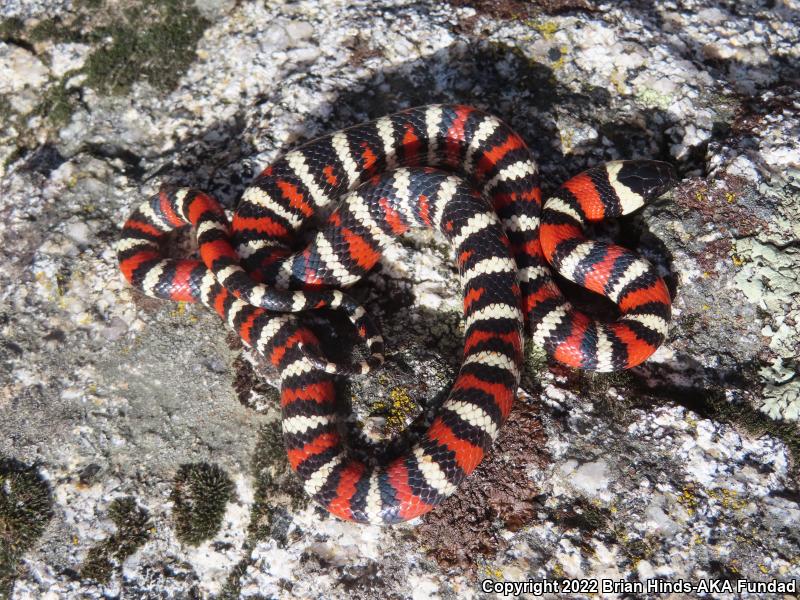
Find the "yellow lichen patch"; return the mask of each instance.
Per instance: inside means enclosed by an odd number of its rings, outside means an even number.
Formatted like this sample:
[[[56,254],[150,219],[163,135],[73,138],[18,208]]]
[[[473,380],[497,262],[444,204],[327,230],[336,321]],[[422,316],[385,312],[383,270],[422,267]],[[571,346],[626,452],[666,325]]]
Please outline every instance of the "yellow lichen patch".
[[[554,71],[563,68],[568,50],[568,46],[561,46],[559,49],[561,56],[557,60],[552,63],[552,67]]]
[[[747,505],[747,501],[739,497],[737,492],[734,490],[726,488],[719,488],[708,492],[709,497],[717,500],[724,509],[737,511],[744,509]]]
[[[190,303],[186,302],[176,302],[174,310],[169,311],[169,316],[174,319],[178,319],[184,316],[188,322],[193,323],[197,321],[197,315],[187,312],[186,305]]]
[[[735,254],[734,253],[731,257],[733,263],[736,267],[740,267],[744,265],[746,261]]]
[[[553,38],[554,34],[558,31],[559,27],[558,24],[553,21],[546,21],[542,22],[534,22],[529,24],[541,34],[545,40],[549,40]]]
[[[725,198],[726,200],[729,204],[734,202],[736,198],[734,193],[730,192],[726,192],[725,194]]]
[[[694,487],[687,486],[682,490],[681,494],[677,497],[677,501],[687,512],[690,516],[694,516],[699,505],[699,501],[694,492]]]
[[[563,152],[567,154],[571,153],[573,148],[573,132],[568,129],[559,129],[559,135]]]
[[[402,429],[406,425],[408,417],[411,415],[417,405],[404,387],[395,387],[389,393],[389,398],[388,415],[386,419],[387,427],[394,430]]]

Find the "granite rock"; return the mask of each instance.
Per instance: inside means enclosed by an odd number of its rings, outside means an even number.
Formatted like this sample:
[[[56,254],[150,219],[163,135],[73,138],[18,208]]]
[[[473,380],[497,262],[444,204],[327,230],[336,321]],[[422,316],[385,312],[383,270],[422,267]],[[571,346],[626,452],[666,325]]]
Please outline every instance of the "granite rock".
[[[157,9],[137,0],[5,1],[0,8],[0,394],[0,453],[49,489],[46,527],[23,554],[0,558],[0,593],[16,598],[178,597],[270,598],[480,598],[482,579],[601,578],[630,581],[741,577],[760,581],[799,578],[800,461],[800,284],[800,94],[797,90],[800,8],[797,1],[725,3],[702,0],[612,3],[548,2],[247,2],[170,0]],[[129,288],[118,273],[113,245],[128,213],[163,182],[201,187],[232,208],[247,183],[262,166],[306,139],[398,109],[431,102],[465,102],[498,114],[524,135],[540,163],[545,193],[589,165],[618,158],[657,158],[675,163],[683,179],[675,190],[637,215],[597,228],[598,236],[616,238],[657,264],[673,292],[674,319],[668,341],[648,363],[628,373],[590,376],[559,368],[531,349],[516,412],[494,455],[458,493],[435,512],[407,525],[384,528],[339,522],[308,501],[290,471],[280,444],[275,374],[204,308],[154,301]],[[461,327],[459,294],[448,249],[437,236],[416,233],[398,241],[354,293],[379,320],[391,350],[386,370],[342,385],[366,437],[385,440],[428,421],[458,368]],[[228,474],[224,514],[209,538],[193,546],[179,538],[174,488],[183,465],[210,463]],[[343,353],[354,342],[322,316],[314,322]],[[143,65],[129,65],[110,49],[134,48]],[[126,498],[133,518],[118,515]],[[11,521],[0,502],[0,526]],[[174,70],[157,77],[151,65]]]

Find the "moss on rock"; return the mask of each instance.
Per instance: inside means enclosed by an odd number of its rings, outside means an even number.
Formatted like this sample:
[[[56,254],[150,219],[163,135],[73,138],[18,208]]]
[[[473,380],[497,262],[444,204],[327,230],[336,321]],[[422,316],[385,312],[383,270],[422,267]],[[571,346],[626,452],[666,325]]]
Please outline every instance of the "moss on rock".
[[[23,554],[32,548],[44,530],[52,515],[52,501],[50,487],[36,469],[12,459],[1,458],[0,463],[0,598],[10,597],[16,575],[16,565]]]
[[[124,497],[113,500],[109,507],[109,517],[117,528],[116,532],[106,540],[95,546],[90,550],[81,568],[81,576],[86,579],[90,579],[103,583],[108,582],[115,568],[120,567],[125,560],[147,541],[148,533],[152,526],[148,512],[137,504],[136,500],[132,497]]]
[[[219,466],[205,463],[182,464],[176,476],[171,498],[174,503],[174,514],[178,538],[184,543],[191,545],[197,545],[212,537],[219,531],[226,508],[234,491],[234,484],[226,473]]]
[[[112,41],[97,48],[89,57],[85,66],[86,84],[102,92],[117,94],[125,94],[136,81],[143,79],[158,89],[166,90],[174,88],[181,75],[195,59],[195,46],[209,23],[200,13],[194,5],[184,0],[169,0],[159,3],[138,3],[123,12],[123,18],[116,20],[110,25],[95,31],[101,37]]]

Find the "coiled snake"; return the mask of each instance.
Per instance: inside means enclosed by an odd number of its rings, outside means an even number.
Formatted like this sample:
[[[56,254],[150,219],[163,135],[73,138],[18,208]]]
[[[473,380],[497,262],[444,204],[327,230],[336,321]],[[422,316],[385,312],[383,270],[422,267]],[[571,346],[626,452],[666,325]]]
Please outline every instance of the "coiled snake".
[[[619,246],[588,240],[583,233],[585,223],[629,213],[667,190],[676,180],[669,164],[653,161],[618,161],[595,167],[569,180],[542,206],[536,164],[521,137],[495,117],[466,106],[434,105],[407,110],[316,139],[289,153],[264,170],[245,191],[230,225],[221,206],[207,194],[193,189],[164,190],[141,205],[125,223],[118,249],[120,268],[130,283],[152,297],[207,304],[244,340],[278,368],[281,378],[282,427],[289,461],[310,496],[337,517],[363,522],[393,523],[414,518],[439,505],[481,462],[510,412],[520,378],[524,330],[556,360],[568,366],[597,372],[632,368],[652,354],[666,336],[671,302],[667,287],[649,263]],[[463,292],[465,338],[462,364],[449,395],[424,435],[407,453],[384,464],[368,465],[349,455],[337,425],[333,375],[367,372],[383,363],[384,342],[365,310],[339,289],[352,285],[378,262],[383,247],[413,226],[438,229],[455,249]],[[346,312],[369,351],[368,359],[348,366],[327,361],[314,334],[291,314],[325,306]],[[616,302],[622,314],[616,322],[601,324],[572,308],[553,281],[550,265],[569,279]],[[168,231],[188,225],[195,227],[201,260],[165,259],[158,243]],[[305,249],[295,250],[299,233],[341,198],[340,203]]]

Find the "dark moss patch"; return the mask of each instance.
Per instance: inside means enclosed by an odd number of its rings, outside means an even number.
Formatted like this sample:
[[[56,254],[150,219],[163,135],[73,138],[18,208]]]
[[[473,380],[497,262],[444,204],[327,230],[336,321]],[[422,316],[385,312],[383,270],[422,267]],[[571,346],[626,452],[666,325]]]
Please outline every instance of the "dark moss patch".
[[[537,408],[517,402],[492,451],[476,470],[443,505],[424,517],[424,522],[415,532],[427,553],[446,567],[459,567],[473,573],[481,557],[492,557],[507,544],[500,534],[500,529],[519,530],[534,519],[540,507],[538,490],[526,474],[530,469],[542,469],[550,460],[544,449],[546,439]]]
[[[50,41],[58,43],[78,43],[86,40],[86,36],[83,30],[87,18],[81,14],[65,20],[60,17],[56,17],[44,19],[35,24],[30,30],[27,36],[32,42],[37,42]]]
[[[171,498],[174,503],[174,514],[177,536],[184,544],[197,545],[214,536],[220,529],[227,504],[231,499],[235,487],[228,475],[219,466],[206,463],[183,464],[179,469],[175,479]]]
[[[74,72],[70,72],[46,89],[41,100],[34,110],[35,113],[47,118],[52,125],[59,127],[66,125],[69,121],[77,105],[79,97],[79,89],[67,89],[67,82]]]
[[[126,94],[134,83],[145,80],[161,92],[175,88],[181,76],[195,59],[196,44],[210,23],[189,0],[165,0],[161,2],[146,2],[139,0],[122,9],[107,0],[79,0],[69,15],[42,19],[27,29],[22,21],[10,19],[0,23],[0,39],[9,40],[32,49],[37,42],[77,42],[91,45],[93,49],[82,68],[66,74],[47,88],[34,112],[47,118],[53,126],[60,127],[68,123],[80,100],[80,89],[66,86],[76,75],[85,74],[83,85],[91,87],[101,94]]]
[[[90,55],[84,68],[87,77],[86,84],[103,93],[118,94],[127,93],[132,85],[139,80],[145,80],[161,91],[174,88],[182,74],[195,59],[195,46],[209,24],[193,4],[184,0],[167,0],[159,3],[141,3],[124,10],[122,18],[114,21],[110,26],[98,28],[94,37],[112,40],[99,47]]]
[[[148,512],[137,504],[136,500],[132,497],[116,498],[109,506],[109,517],[117,528],[116,532],[106,540],[93,547],[89,552],[81,568],[80,574],[82,578],[89,579],[102,583],[107,583],[115,570],[121,567],[122,563],[148,540],[148,532],[152,527]]]
[[[12,40],[20,34],[24,29],[24,23],[19,17],[12,17],[1,21],[0,22],[0,40],[6,41],[8,40]]]
[[[577,395],[590,400],[598,410],[610,415],[613,422],[624,424],[629,410],[634,404],[633,397],[635,380],[630,371],[618,371],[607,373],[588,372],[568,368],[558,364],[552,364],[552,370],[566,378],[566,387]],[[611,394],[612,389],[617,392]]]
[[[32,548],[44,530],[52,515],[52,501],[50,487],[34,467],[27,466],[15,460],[2,458],[0,462],[0,598],[10,598],[16,576],[16,566],[23,554]]]
[[[582,499],[580,499],[566,508],[562,508],[552,515],[553,520],[563,526],[569,529],[578,529],[586,533],[591,534],[605,527],[609,522],[610,518],[610,514],[608,510],[593,505]]]
[[[4,123],[11,119],[14,114],[14,110],[11,102],[8,97],[4,96],[0,96],[0,118]]]
[[[309,500],[299,480],[291,470],[287,458],[280,424],[264,425],[259,432],[258,439],[253,458],[252,468],[256,483],[250,523],[248,529],[248,539],[255,541],[271,538],[277,539],[279,543],[286,544],[289,519],[289,510],[300,510],[308,504]]]

